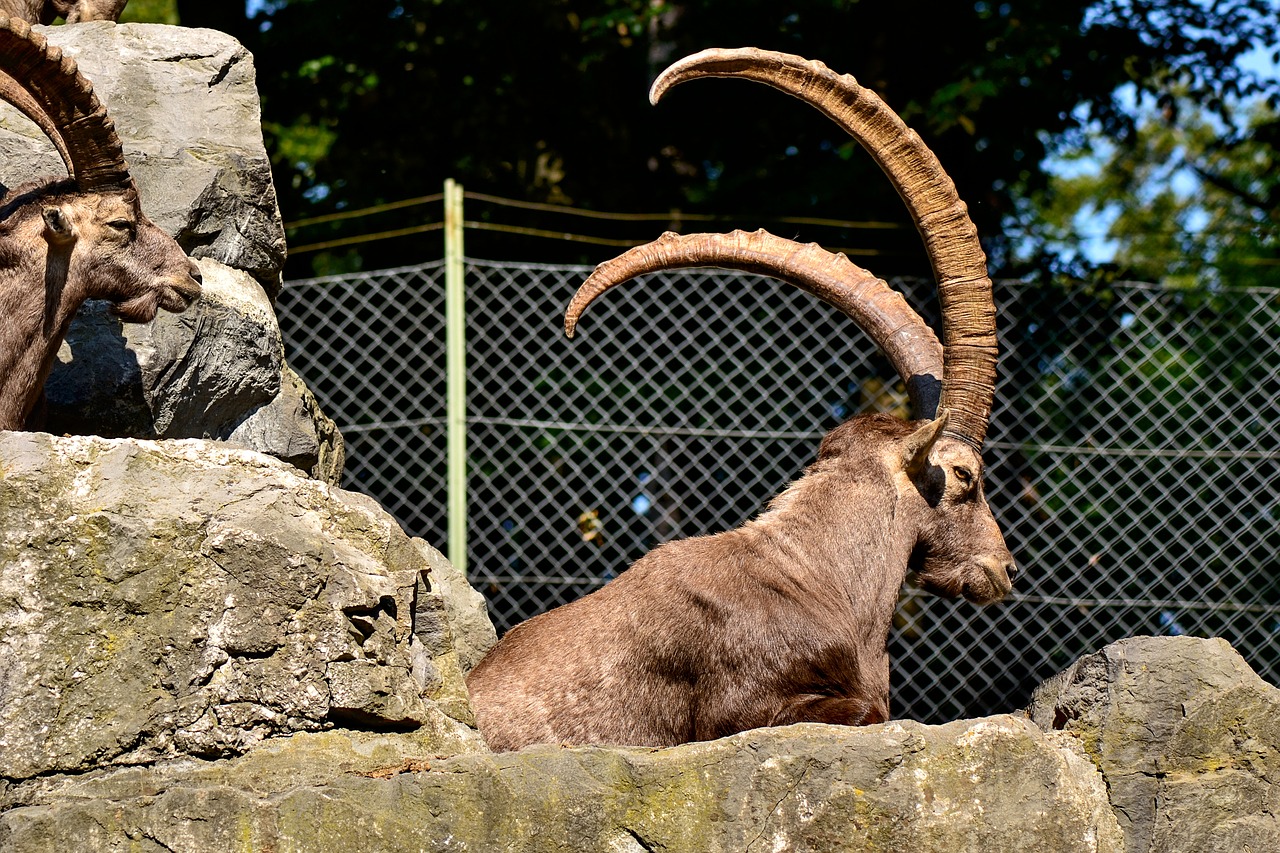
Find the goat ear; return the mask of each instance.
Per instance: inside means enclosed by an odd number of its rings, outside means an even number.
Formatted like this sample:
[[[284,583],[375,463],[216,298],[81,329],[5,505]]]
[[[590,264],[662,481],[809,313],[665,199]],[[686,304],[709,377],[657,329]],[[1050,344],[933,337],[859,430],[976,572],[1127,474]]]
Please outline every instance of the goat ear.
[[[924,469],[927,463],[929,453],[940,436],[948,420],[948,412],[944,409],[937,418],[920,427],[904,440],[900,446],[900,459],[903,470],[910,474],[914,474]]]
[[[65,244],[71,241],[74,235],[71,223],[60,207],[50,206],[43,209],[42,215],[45,223],[44,237],[50,244]]]

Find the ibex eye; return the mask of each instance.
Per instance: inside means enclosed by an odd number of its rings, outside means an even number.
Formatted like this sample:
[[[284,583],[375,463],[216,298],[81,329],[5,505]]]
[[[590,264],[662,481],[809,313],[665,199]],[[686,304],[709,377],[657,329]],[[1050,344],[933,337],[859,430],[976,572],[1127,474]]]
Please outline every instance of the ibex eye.
[[[119,230],[126,231],[131,231],[133,228],[133,223],[127,220],[114,220],[107,223],[108,227]]]
[[[962,485],[968,485],[972,482],[973,478],[972,472],[965,468],[957,467],[952,469],[956,477]]]

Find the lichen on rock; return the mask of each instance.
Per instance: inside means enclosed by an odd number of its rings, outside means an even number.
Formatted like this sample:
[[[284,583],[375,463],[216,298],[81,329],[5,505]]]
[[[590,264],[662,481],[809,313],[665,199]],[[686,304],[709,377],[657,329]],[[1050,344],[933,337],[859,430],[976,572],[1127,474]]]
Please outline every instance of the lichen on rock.
[[[1205,853],[1276,849],[1280,834],[1280,689],[1264,682],[1225,640],[1184,637],[1136,637],[1122,640],[1080,660],[1036,690],[1030,708],[1031,718],[1045,730],[1060,730],[1072,736],[1105,776],[1113,809],[1125,832],[1127,852]]]

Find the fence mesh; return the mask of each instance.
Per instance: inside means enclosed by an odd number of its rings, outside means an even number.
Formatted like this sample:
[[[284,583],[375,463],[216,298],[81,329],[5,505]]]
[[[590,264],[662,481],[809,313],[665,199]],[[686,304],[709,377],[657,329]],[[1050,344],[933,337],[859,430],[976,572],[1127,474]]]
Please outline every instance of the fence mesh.
[[[894,715],[932,722],[1021,708],[1032,687],[1079,656],[1123,636],[1160,633],[1226,637],[1268,681],[1280,683],[1279,459],[1275,439],[1280,423],[1280,293],[1263,289],[1204,293],[1125,283],[1094,292],[998,282],[995,290],[1001,335],[1000,377],[986,453],[988,498],[1023,572],[1010,599],[985,609],[905,588],[891,638]],[[593,304],[574,342],[560,332],[562,311],[588,268],[467,261],[469,556],[472,583],[487,596],[498,631],[597,588],[659,542],[727,529],[749,518],[812,460],[820,435],[848,416],[867,409],[907,411],[893,371],[860,331],[830,307],[775,281],[725,270],[653,275]],[[344,485],[376,497],[409,532],[446,547],[443,262],[416,267],[288,283],[278,304],[289,359],[341,426],[349,454]],[[934,325],[932,284],[905,279],[894,282]]]

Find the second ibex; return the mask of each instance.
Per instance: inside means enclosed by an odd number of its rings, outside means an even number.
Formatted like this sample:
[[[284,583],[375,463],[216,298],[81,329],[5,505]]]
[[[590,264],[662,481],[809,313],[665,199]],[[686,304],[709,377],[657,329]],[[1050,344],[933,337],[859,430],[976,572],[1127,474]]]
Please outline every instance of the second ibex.
[[[875,340],[907,383],[918,422],[906,423],[881,413],[856,417],[833,430],[821,443],[816,461],[758,517],[735,530],[661,545],[601,590],[514,627],[478,665],[467,680],[481,731],[496,751],[544,741],[665,746],[714,738],[755,727],[809,721],[857,725],[888,720],[890,679],[887,640],[901,584],[911,569],[927,589],[981,603],[996,601],[1010,591],[1016,567],[984,496],[981,454],[994,393],[996,337],[991,285],[974,227],[950,180],[926,145],[875,94],[814,61],[755,49],[705,51],[678,62],[659,76],[650,95],[654,103],[675,84],[703,76],[735,76],[763,82],[817,107],[863,144],[894,183],[922,234],[939,285],[945,346],[889,285],[840,256],[760,232],[664,237],[599,266],[574,297],[564,321],[569,336],[592,299],[634,276],[678,267],[717,266],[773,275],[838,306]]]

